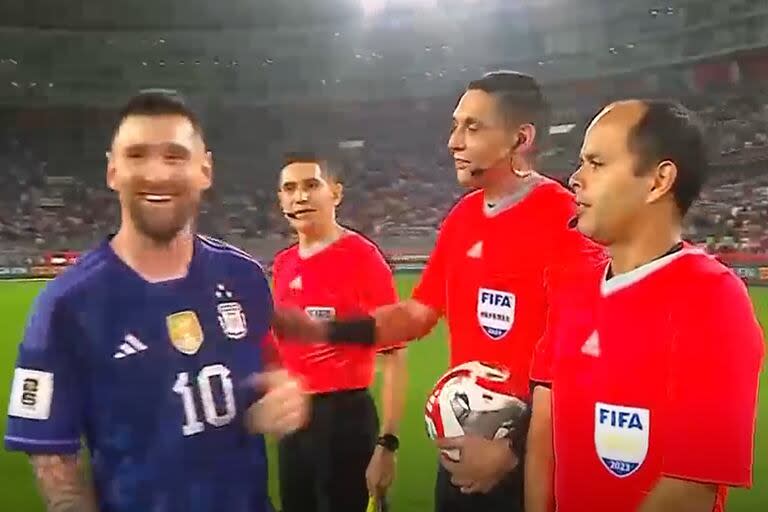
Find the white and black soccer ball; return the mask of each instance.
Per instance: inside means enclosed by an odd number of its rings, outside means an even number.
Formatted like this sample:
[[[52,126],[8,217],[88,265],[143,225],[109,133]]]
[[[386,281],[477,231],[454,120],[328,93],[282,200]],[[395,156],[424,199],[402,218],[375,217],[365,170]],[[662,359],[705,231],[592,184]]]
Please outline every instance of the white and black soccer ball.
[[[496,439],[513,435],[526,427],[529,409],[527,402],[515,395],[512,391],[509,371],[501,367],[477,361],[473,361],[456,366],[445,373],[434,386],[425,406],[425,420],[428,434],[431,439],[457,437],[469,434],[484,437],[488,439]],[[460,457],[458,450],[444,450],[443,453],[452,460],[458,461]]]

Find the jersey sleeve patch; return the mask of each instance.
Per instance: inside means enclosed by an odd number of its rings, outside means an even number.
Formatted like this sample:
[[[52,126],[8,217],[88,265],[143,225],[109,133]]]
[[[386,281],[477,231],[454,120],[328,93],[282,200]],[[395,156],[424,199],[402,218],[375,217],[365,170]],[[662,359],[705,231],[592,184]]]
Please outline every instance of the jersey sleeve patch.
[[[23,368],[17,368],[14,373],[8,413],[11,416],[34,420],[48,420],[50,417],[54,386],[54,377],[53,373]]]

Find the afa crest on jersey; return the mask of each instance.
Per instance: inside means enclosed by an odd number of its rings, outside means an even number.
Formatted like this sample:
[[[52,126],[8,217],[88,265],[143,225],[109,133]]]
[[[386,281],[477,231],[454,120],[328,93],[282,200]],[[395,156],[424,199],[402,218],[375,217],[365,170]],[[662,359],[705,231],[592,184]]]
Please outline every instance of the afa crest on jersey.
[[[618,478],[628,477],[639,469],[645,460],[648,452],[649,445],[650,413],[648,409],[619,406],[597,402],[595,406],[595,419],[594,440],[597,453],[601,461],[608,471]]]
[[[222,329],[226,336],[232,339],[243,339],[247,334],[247,322],[241,304],[237,302],[222,303],[217,306],[218,314],[218,319]]]
[[[477,310],[477,318],[480,325],[487,335],[494,340],[498,340],[507,334],[511,329],[514,323],[515,314],[516,296],[508,292],[484,288],[478,289]]]
[[[204,338],[203,330],[197,315],[194,311],[182,311],[173,314],[166,317],[166,324],[170,340],[176,349],[185,354],[190,355],[195,354],[202,345]]]

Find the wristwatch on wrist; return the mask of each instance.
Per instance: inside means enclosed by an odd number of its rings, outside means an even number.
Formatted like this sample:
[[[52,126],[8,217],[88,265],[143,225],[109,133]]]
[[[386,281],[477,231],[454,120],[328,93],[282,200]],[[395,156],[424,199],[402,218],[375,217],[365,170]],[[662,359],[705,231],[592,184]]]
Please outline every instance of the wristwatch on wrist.
[[[388,451],[392,452],[396,452],[399,447],[399,441],[398,437],[392,434],[384,434],[377,439],[377,445],[381,446]]]

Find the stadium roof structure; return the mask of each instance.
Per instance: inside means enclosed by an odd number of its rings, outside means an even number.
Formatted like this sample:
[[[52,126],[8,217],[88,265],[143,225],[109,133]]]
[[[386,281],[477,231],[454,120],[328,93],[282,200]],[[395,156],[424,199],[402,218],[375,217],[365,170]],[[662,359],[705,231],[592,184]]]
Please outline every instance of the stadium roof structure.
[[[542,0],[526,2],[461,0],[429,0],[430,12],[405,9],[402,0],[375,0],[395,5],[373,17],[360,0],[219,0],[171,0],[139,3],[110,0],[80,0],[77,10],[64,10],[57,0],[29,0],[0,3],[0,104],[98,103],[107,105],[136,90],[149,87],[175,88],[210,102],[259,103],[293,102],[311,99],[387,98],[394,96],[418,97],[455,94],[467,81],[488,70],[506,68],[531,73],[545,84],[588,79],[670,65],[708,56],[768,45],[768,32],[748,29],[768,26],[768,10],[755,4],[753,10],[693,23],[676,10],[647,9],[630,0]],[[672,4],[702,4],[703,0],[680,0]]]

